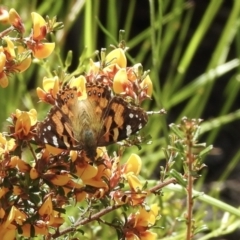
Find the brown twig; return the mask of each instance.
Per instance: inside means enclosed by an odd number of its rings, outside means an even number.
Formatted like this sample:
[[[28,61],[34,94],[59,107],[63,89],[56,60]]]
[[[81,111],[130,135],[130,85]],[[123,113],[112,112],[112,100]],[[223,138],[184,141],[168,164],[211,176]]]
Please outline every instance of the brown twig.
[[[55,239],[57,237],[64,235],[73,231],[78,227],[99,219],[102,216],[108,213],[121,207],[123,205],[113,205],[115,206],[111,206],[107,207],[99,212],[95,214],[91,215],[91,216],[86,218],[80,219],[72,226],[56,233],[52,235],[52,238]]]
[[[176,179],[174,178],[170,178],[172,179],[169,179],[164,182],[162,182],[151,188],[148,190],[152,193],[156,193],[157,191],[170,184],[173,183],[175,184],[176,183]]]
[[[192,166],[194,159],[194,157],[191,150],[191,147],[188,148],[187,156],[188,174],[187,179],[188,177],[187,192],[187,217],[186,215],[187,225],[186,240],[188,240],[192,239],[193,235],[192,234],[192,218],[193,200],[192,196],[193,194],[193,183],[194,179],[192,175],[191,176],[192,170]]]
[[[10,27],[4,30],[0,33],[0,38],[4,37],[6,35],[15,29],[13,26],[10,26]]]

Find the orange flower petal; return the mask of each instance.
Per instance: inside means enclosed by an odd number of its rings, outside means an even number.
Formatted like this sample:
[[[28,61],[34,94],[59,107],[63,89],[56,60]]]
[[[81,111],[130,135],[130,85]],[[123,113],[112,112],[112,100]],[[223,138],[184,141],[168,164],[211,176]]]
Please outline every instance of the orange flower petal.
[[[63,186],[67,184],[70,180],[69,174],[67,173],[62,173],[60,174],[56,174],[52,177],[49,180],[55,185],[59,186]],[[47,173],[46,176],[47,178]]]
[[[143,240],[156,240],[157,238],[157,234],[147,230],[148,231],[141,232],[140,235],[140,239]]]
[[[36,58],[43,59],[43,58],[47,58],[53,51],[55,47],[55,43],[39,43],[35,45],[30,47],[31,48],[33,52],[33,56]]]
[[[100,70],[100,62],[94,62],[91,58],[89,61],[89,70],[88,71],[92,74],[98,74]]]
[[[27,163],[18,157],[16,157],[17,159],[17,165],[18,169],[22,172],[29,172],[31,168],[31,166]]]
[[[30,118],[31,126],[34,126],[37,122],[37,111],[34,109],[32,109],[28,112],[27,112]]]
[[[16,56],[14,48],[14,44],[11,39],[7,36],[2,39],[5,41],[7,45],[5,47],[4,45],[4,50],[7,58],[8,60],[12,60],[12,59],[16,58]]]
[[[157,204],[152,204],[151,206],[151,210],[147,212],[145,208],[141,208],[138,213],[136,219],[136,225],[139,226],[143,226],[148,227],[150,225],[154,225],[156,220],[156,215],[157,217],[160,208],[159,208]]]
[[[28,116],[27,112],[22,112],[22,113],[17,119],[15,126],[15,133],[20,134],[24,134],[22,135],[27,136],[30,131],[31,125],[31,121],[29,115]]]
[[[26,58],[20,63],[15,66],[16,69],[21,73],[28,69],[31,64],[32,60],[31,57],[28,57]]]
[[[42,16],[35,12],[33,12],[31,13],[33,24],[33,38],[35,41],[39,41],[44,39],[46,35],[47,31],[46,22]]]
[[[54,155],[58,155],[64,151],[63,149],[60,149],[47,144],[45,146],[47,151],[51,154]]]
[[[51,94],[55,99],[56,97],[56,96],[59,91],[60,85],[59,81],[59,77],[57,76],[55,76],[50,78],[44,77],[43,80],[43,89],[47,92],[51,93]]]
[[[117,64],[120,68],[126,68],[127,62],[126,58],[125,53],[122,48],[117,48],[113,50],[107,55],[105,60],[106,64],[115,64],[113,63]]]
[[[147,75],[140,84],[141,87],[144,91],[145,89],[146,94],[149,96],[151,96],[153,91],[153,88],[151,79],[149,75]]]
[[[128,80],[127,75],[126,69],[123,68],[119,70],[115,75],[113,81],[113,89],[115,93],[119,93],[126,92],[126,89],[131,88],[132,88],[132,85],[130,81]]]
[[[12,8],[11,10],[10,8],[9,15],[9,23],[13,26],[19,31],[22,33],[25,31],[24,26],[21,19],[19,15],[16,11],[16,10]]]
[[[23,212],[18,209],[14,206],[12,206],[11,210],[8,216],[6,223],[8,225],[14,221],[14,220],[18,223],[16,224],[22,225],[24,221],[25,223],[27,216],[24,212]]]
[[[3,72],[6,62],[6,55],[2,52],[0,52],[0,72]]]
[[[83,100],[87,98],[86,85],[86,78],[82,75],[81,75],[77,78],[75,78],[71,80],[69,84],[71,88],[72,87],[76,87],[77,89],[78,94],[79,94],[78,98],[79,100]]]
[[[86,194],[87,196],[86,192],[79,192],[81,193],[76,193],[75,195],[77,203],[78,202],[80,202],[86,199]]]
[[[76,170],[77,170],[76,174],[85,182],[87,180],[92,178],[96,176],[98,172],[98,169],[94,166],[87,164],[82,167],[76,166]]]
[[[39,174],[35,168],[31,168],[30,173],[30,178],[33,179],[33,180],[38,178],[39,176]]]
[[[51,213],[52,214],[53,209],[52,200],[50,196],[49,196],[41,206],[38,211],[41,217],[42,216],[47,215],[48,217]]]
[[[5,24],[9,23],[9,14],[7,10],[5,8],[1,7],[0,8],[0,23]]]
[[[136,154],[131,154],[127,161],[125,165],[124,172],[127,173],[132,172],[136,175],[138,175],[140,171],[142,166],[142,162],[140,157]]]
[[[127,176],[127,180],[129,184],[129,186],[133,189],[134,189],[135,192],[142,189],[142,185],[140,181],[136,176],[132,174],[128,174]]]
[[[15,240],[16,238],[16,227],[12,228],[14,229],[6,229],[5,231],[1,231],[0,229],[1,239],[4,240]],[[1,229],[1,225],[0,227]]]
[[[44,90],[39,87],[38,86],[36,90],[38,98],[43,101],[45,100],[47,95],[45,91],[42,91]]]

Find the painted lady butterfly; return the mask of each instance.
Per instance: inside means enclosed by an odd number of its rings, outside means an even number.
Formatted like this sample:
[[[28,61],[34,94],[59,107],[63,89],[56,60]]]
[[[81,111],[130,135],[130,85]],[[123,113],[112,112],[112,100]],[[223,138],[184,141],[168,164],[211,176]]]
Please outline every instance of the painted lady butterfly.
[[[136,107],[127,102],[123,98],[116,96],[112,96],[109,86],[88,83],[86,86],[87,95],[87,99],[83,100],[78,100],[77,90],[66,85],[57,95],[54,106],[51,109],[48,115],[44,121],[38,123],[37,134],[41,142],[63,149],[76,150],[84,150],[89,158],[93,161],[96,155],[96,148],[102,146],[106,146],[121,140],[125,139],[142,128],[148,122],[148,116],[146,111],[139,107]]]

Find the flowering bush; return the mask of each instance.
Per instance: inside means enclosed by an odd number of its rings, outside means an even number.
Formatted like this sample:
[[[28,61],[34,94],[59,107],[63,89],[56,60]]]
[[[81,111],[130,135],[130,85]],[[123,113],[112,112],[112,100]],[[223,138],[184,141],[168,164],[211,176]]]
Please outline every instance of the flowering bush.
[[[49,235],[57,236],[62,234],[58,232],[51,233],[50,229],[58,229],[64,222],[64,208],[71,201],[78,202],[87,201],[91,210],[91,202],[99,200],[105,201],[109,209],[102,209],[102,215],[123,205],[136,206],[141,207],[129,216],[124,223],[120,224],[121,234],[127,239],[155,239],[155,234],[149,230],[155,223],[159,209],[156,205],[151,207],[152,211],[146,211],[145,200],[151,191],[143,189],[143,185],[138,176],[141,169],[141,158],[133,153],[125,164],[120,164],[121,156],[110,157],[104,147],[97,149],[96,161],[92,162],[83,150],[63,150],[43,143],[42,139],[38,138],[36,134],[38,126],[37,112],[34,108],[27,112],[18,110],[11,117],[12,123],[9,129],[9,137],[5,134],[0,135],[1,170],[0,197],[0,216],[1,220],[0,229],[2,239],[14,239],[17,232],[25,237],[30,237],[38,235]],[[94,62],[90,58],[88,71],[83,75],[76,77],[66,74],[61,77],[43,78],[43,88],[37,88],[37,94],[40,101],[55,105],[57,96],[64,85],[75,87],[78,91],[78,102],[87,98],[86,83],[91,82],[97,82],[110,87],[115,94],[119,94],[124,98],[132,98],[131,102],[138,105],[146,98],[150,98],[152,91],[152,84],[148,74],[143,72],[140,64],[128,68],[124,49],[117,48],[112,51],[100,62]],[[33,28],[31,33],[28,37],[24,37],[24,25],[15,9],[3,12],[11,25],[4,33],[1,49],[1,77],[0,81],[1,87],[7,87],[9,74],[16,74],[29,68],[33,58],[46,58],[53,52],[55,44],[44,41],[47,35],[61,25],[54,20],[47,22],[37,13],[32,13]],[[94,215],[90,217],[85,213],[79,218],[77,226],[82,224],[83,219],[88,219],[86,223],[91,222]],[[25,160],[24,153],[25,149],[29,149],[32,155]],[[12,31],[17,31],[20,37],[16,38],[11,37]],[[143,220],[144,214],[149,216],[149,220]],[[34,150],[40,144],[37,155]]]
[[[69,233],[77,234],[76,229],[95,221],[113,227],[117,232],[119,239],[157,239],[157,235],[153,229],[160,217],[160,207],[155,203],[151,203],[150,198],[155,196],[163,186],[179,181],[186,188],[186,178],[190,183],[194,179],[192,172],[200,170],[203,166],[196,154],[192,154],[188,147],[193,146],[196,142],[195,134],[198,130],[199,121],[183,119],[181,125],[174,129],[177,135],[181,130],[188,141],[185,148],[181,148],[182,153],[188,155],[191,161],[185,161],[185,167],[191,165],[191,174],[186,170],[187,174],[182,176],[176,172],[171,172],[172,162],[167,163],[165,171],[162,175],[162,181],[152,188],[148,187],[146,181],[142,180],[140,175],[142,164],[141,157],[134,153],[130,155],[125,163],[121,161],[123,154],[124,147],[143,144],[144,135],[138,134],[134,136],[129,136],[144,126],[147,122],[147,116],[155,112],[147,112],[140,107],[142,101],[150,99],[153,91],[153,85],[148,71],[143,71],[143,66],[139,63],[132,66],[127,65],[125,44],[121,43],[107,54],[102,49],[100,61],[95,63],[90,57],[85,72],[80,74],[68,73],[63,70],[57,73],[52,77],[43,77],[42,88],[38,87],[36,92],[39,100],[52,106],[49,114],[43,122],[39,121],[36,110],[25,111],[17,110],[12,114],[8,133],[0,133],[0,232],[2,239],[14,239],[18,235],[28,238],[41,235],[54,239]],[[31,65],[33,59],[48,58],[54,51],[55,43],[46,41],[48,34],[62,28],[62,23],[56,22],[56,18],[45,20],[38,13],[32,13],[32,30],[29,36],[25,36],[24,25],[18,13],[13,8],[9,11],[2,9],[0,21],[12,25],[2,33],[2,44],[0,48],[0,86],[5,89],[8,85],[8,79],[11,74],[17,74],[27,70]],[[123,140],[119,152],[111,156],[103,144],[96,149],[91,144],[99,135],[104,136],[104,143],[115,143],[118,139]],[[71,216],[71,227],[65,225],[66,206],[83,203],[84,209],[78,216],[76,220]],[[124,207],[124,218],[120,216],[109,223],[101,218],[108,213]],[[82,141],[90,141],[89,149],[75,145],[77,141],[75,132],[80,133],[80,129],[84,129],[85,137]],[[178,146],[171,149],[169,159],[177,157]],[[119,107],[112,104],[111,109],[107,109],[113,99],[119,99]],[[88,84],[96,86],[90,93],[87,88]],[[69,123],[69,119],[77,120],[74,126]],[[130,119],[135,119],[135,122],[125,123]],[[133,108],[134,113],[125,111]],[[95,135],[93,129],[100,130]],[[105,96],[105,87],[109,96]],[[91,118],[91,124],[85,122]],[[17,32],[18,37],[11,36]],[[85,131],[84,125],[90,128]],[[177,145],[177,141],[173,141],[173,145]],[[163,110],[155,113],[164,113]],[[93,153],[88,149],[97,151]],[[41,128],[41,124],[46,124]]]

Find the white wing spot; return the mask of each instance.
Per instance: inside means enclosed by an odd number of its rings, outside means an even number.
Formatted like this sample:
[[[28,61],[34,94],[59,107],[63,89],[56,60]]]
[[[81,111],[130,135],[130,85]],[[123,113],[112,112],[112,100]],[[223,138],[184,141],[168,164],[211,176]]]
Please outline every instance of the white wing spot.
[[[129,116],[131,118],[135,117],[134,116],[134,114],[130,113]]]
[[[56,136],[53,136],[52,138],[54,146],[59,147],[58,140]]]
[[[51,126],[49,126],[51,125],[47,126],[47,130],[50,131],[51,131]]]
[[[131,125],[127,125],[126,128],[126,135],[129,136],[130,136],[132,132]]]
[[[138,127],[140,129],[143,127],[141,123],[140,123]]]

